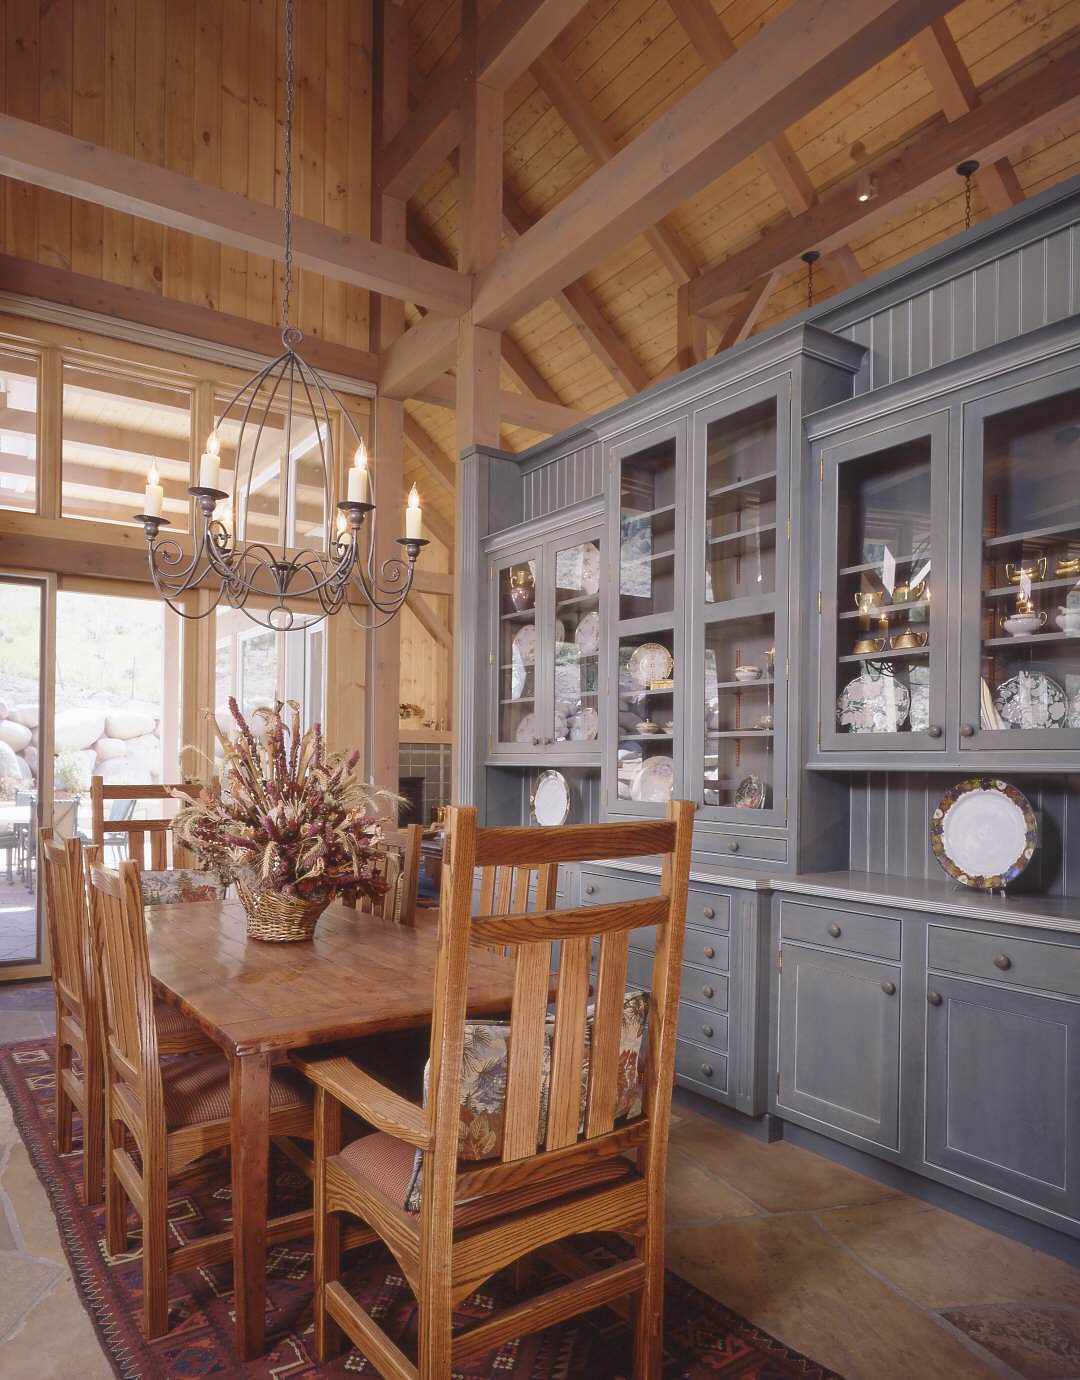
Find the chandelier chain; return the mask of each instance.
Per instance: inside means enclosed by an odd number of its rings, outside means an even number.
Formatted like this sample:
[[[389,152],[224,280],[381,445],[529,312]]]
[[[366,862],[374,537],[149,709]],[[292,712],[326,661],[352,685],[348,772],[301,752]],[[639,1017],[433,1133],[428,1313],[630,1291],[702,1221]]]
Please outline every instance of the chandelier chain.
[[[286,0],[285,15],[286,96],[284,134],[284,276],[282,310],[282,341],[287,346],[296,342],[297,337],[290,326],[290,310],[292,275],[292,140],[293,129],[295,61],[294,56],[294,0]]]

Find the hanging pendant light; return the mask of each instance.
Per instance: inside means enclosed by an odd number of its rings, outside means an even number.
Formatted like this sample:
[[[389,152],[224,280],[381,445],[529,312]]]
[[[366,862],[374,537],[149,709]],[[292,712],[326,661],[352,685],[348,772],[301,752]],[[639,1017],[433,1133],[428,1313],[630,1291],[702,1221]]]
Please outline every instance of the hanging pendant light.
[[[303,334],[290,320],[292,273],[292,149],[294,65],[294,0],[286,0],[286,104],[284,134],[284,277],[281,338],[284,352],[244,383],[223,407],[200,460],[198,483],[187,490],[195,505],[195,530],[190,554],[176,538],[159,536],[169,522],[162,515],[163,489],[152,466],[142,514],[136,517],[147,537],[150,570],[157,593],[181,616],[201,619],[223,602],[261,625],[280,631],[311,624],[312,604],[317,605],[316,621],[346,608],[359,628],[371,629],[385,625],[399,613],[413,585],[416,561],[424,545],[419,496],[414,485],[404,512],[403,556],[377,562],[374,524],[375,478],[363,439],[330,383],[299,355]],[[317,453],[322,475],[322,549],[289,547],[290,519],[299,543],[298,467],[303,457]],[[253,496],[280,473],[282,497],[278,544],[248,539]],[[337,464],[330,404],[341,417],[347,447],[355,452],[345,499],[337,502]],[[217,581],[216,596],[206,611],[192,615],[181,606],[182,597],[208,581]],[[222,433],[235,433],[232,493],[219,487]],[[263,442],[281,431],[283,450],[268,460]]]
[[[972,222],[972,178],[978,170],[980,165],[977,160],[971,159],[960,163],[956,169],[957,174],[964,179],[965,209],[965,230],[970,229]]]
[[[810,250],[800,256],[803,262],[807,264],[807,309],[813,308],[814,269],[817,262],[820,258],[820,251]]]

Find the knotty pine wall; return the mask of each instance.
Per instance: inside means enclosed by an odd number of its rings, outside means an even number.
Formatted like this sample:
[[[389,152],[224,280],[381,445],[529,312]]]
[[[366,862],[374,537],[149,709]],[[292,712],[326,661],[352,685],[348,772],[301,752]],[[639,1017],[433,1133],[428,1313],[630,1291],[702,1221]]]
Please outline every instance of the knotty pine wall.
[[[284,115],[284,0],[4,0],[0,5],[0,110],[278,206],[283,204],[281,125]],[[3,180],[0,231],[3,252],[269,324],[279,320],[282,278],[271,261],[23,184]],[[370,225],[371,149],[370,0],[299,0],[297,22],[294,202],[299,214],[366,235]],[[294,287],[294,317],[305,333],[365,349],[368,345],[368,293],[303,271]]]

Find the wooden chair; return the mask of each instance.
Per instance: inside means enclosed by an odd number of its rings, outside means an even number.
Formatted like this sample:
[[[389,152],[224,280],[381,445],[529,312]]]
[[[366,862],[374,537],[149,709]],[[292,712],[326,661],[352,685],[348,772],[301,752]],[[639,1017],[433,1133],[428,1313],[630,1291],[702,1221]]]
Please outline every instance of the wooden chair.
[[[390,837],[380,846],[376,872],[387,884],[387,890],[372,906],[372,912],[404,926],[415,927],[423,828],[419,824],[407,826],[398,837]],[[359,899],[354,892],[342,896],[342,903],[355,910]]]
[[[316,1088],[315,1345],[323,1362],[341,1350],[343,1330],[387,1380],[443,1380],[460,1364],[520,1335],[630,1296],[637,1380],[657,1380],[661,1372],[664,1184],[694,806],[673,801],[663,821],[554,828],[476,828],[476,810],[460,807],[450,812],[441,906],[427,1105],[409,1103],[343,1057],[298,1057]],[[470,946],[513,945],[514,978],[501,1158],[469,1163],[458,1159]],[[617,904],[473,917],[472,900],[475,866],[543,867],[657,855],[664,861],[657,896]],[[416,1366],[340,1284],[341,1215],[359,1217],[388,1245],[419,1301],[419,1357]],[[641,1113],[616,1122],[629,932],[646,927],[656,928]],[[569,1281],[451,1336],[451,1310],[495,1272],[539,1250]],[[592,1230],[625,1232],[635,1243],[631,1258],[597,1270],[560,1240]],[[377,1131],[341,1148],[343,1108],[365,1119]],[[416,1148],[424,1153],[422,1194],[418,1213],[404,1208]],[[545,1044],[551,1038],[547,1131],[539,1148]],[[591,1039],[586,1039],[593,939],[599,940]],[[559,941],[557,996],[549,1034],[552,944]],[[587,1097],[581,1101],[587,1056]]]
[[[98,847],[121,848],[126,840],[128,858],[139,864],[145,903],[150,904],[179,900],[204,900],[223,895],[226,887],[215,875],[198,868],[195,856],[173,837],[171,816],[163,814],[154,818],[134,818],[130,812],[115,814],[117,807],[130,805],[132,812],[139,800],[173,801],[170,790],[179,790],[194,797],[203,788],[200,782],[184,782],[171,787],[163,784],[132,784],[106,785],[100,775],[91,779],[91,842]],[[111,803],[110,817],[106,816],[106,805]]]
[[[56,1137],[58,1153],[70,1153],[73,1142],[73,1113],[76,1109],[82,1116],[85,1202],[102,1202],[104,1135],[104,1075],[96,979],[84,877],[83,847],[77,838],[57,839],[50,828],[39,832],[39,855],[44,875],[46,919],[50,946],[56,1014]],[[160,1054],[165,1055],[208,1052],[217,1049],[210,1040],[174,1009],[159,1001],[154,1008]],[[77,1056],[79,1069],[72,1064]]]
[[[127,1250],[127,1207],[129,1200],[143,1222],[143,1326],[148,1337],[162,1336],[168,1329],[168,1274],[219,1263],[232,1255],[232,1232],[221,1233],[169,1250],[167,1243],[168,1179],[204,1156],[232,1144],[229,1062],[220,1053],[161,1065],[138,864],[125,861],[117,872],[89,865],[93,942],[100,981],[105,1073],[106,1163],[106,1245],[112,1255]],[[272,1135],[312,1139],[311,1096],[294,1070],[276,1070],[271,1085],[269,1120]],[[279,1240],[306,1232],[311,1214],[302,1212],[267,1222],[268,1239]],[[138,1167],[126,1145],[129,1136],[141,1157]]]

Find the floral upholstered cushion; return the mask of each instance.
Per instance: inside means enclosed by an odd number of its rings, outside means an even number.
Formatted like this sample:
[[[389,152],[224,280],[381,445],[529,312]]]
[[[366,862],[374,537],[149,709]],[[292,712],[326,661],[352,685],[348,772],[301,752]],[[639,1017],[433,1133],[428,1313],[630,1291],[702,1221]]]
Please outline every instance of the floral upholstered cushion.
[[[458,1137],[458,1159],[474,1161],[500,1157],[503,1146],[510,1045],[509,1022],[466,1022]],[[649,992],[628,988],[624,999],[615,1120],[639,1115],[642,1108],[643,1080],[643,1052],[649,1005]],[[554,1022],[549,1019],[545,1033],[537,1145],[543,1146],[547,1131]],[[587,1011],[586,1044],[582,1071],[579,1134],[584,1130],[590,1059],[593,1005]],[[417,1150],[405,1202],[406,1210],[418,1212],[421,1200],[423,1153]],[[429,1065],[424,1074],[424,1096],[427,1100]]]
[[[145,870],[140,874],[144,905],[157,905],[222,899],[227,886],[216,872],[182,868],[175,869]]]

